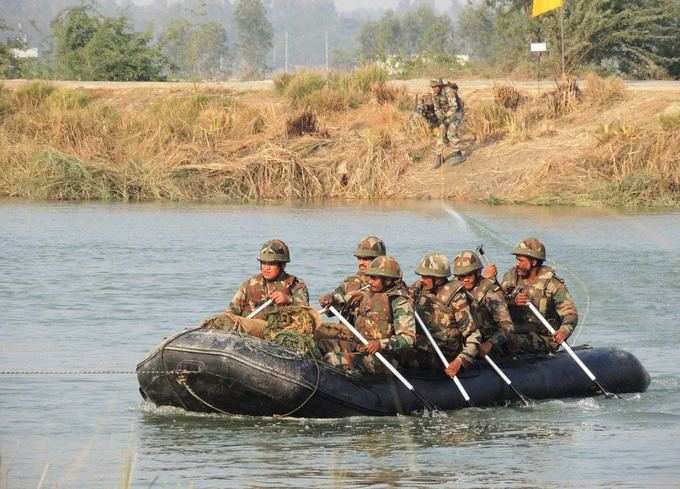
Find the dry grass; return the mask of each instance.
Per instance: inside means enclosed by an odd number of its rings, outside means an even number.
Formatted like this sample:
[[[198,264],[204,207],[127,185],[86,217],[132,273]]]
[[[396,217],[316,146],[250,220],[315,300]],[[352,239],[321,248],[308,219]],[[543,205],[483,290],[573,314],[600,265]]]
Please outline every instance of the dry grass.
[[[216,88],[175,88],[171,90],[72,90],[41,84],[27,85],[15,91],[0,88],[0,196],[68,200],[187,200],[256,201],[405,198],[431,194],[441,186],[422,170],[429,167],[434,134],[423,120],[410,117],[414,99],[403,90],[381,83],[380,74],[367,68],[356,74],[311,74],[281,75],[277,82],[282,96],[260,91],[237,93]],[[644,183],[663,197],[656,203],[675,202],[678,162],[672,148],[677,142],[678,112],[669,109],[661,113],[654,128],[639,129],[625,124],[605,123],[596,134],[597,146],[587,157],[534,164],[527,173],[515,172],[497,183],[492,193],[510,201],[541,203],[585,202],[618,205],[640,205],[653,197],[639,189]],[[626,97],[617,81],[588,81],[583,91],[569,83],[538,99],[511,87],[495,87],[493,100],[468,98],[464,135],[480,144],[503,139],[513,143],[535,139],[537,144],[569,121],[587,118]],[[530,192],[538,181],[546,186],[542,192]],[[551,151],[551,140],[545,140],[545,152]]]
[[[392,143],[391,133],[401,132],[405,116],[394,106],[402,90],[380,89],[382,105],[372,106],[370,85],[363,94],[357,90],[329,89],[325,80],[323,89],[308,91],[292,76],[286,89],[302,95],[287,100],[306,100],[304,108],[290,115],[291,107],[269,97],[236,96],[227,90],[175,90],[169,97],[152,93],[132,99],[105,91],[93,92],[59,89],[43,84],[29,85],[15,92],[0,91],[0,97],[8,104],[0,123],[0,195],[36,199],[77,200],[218,200],[241,201],[270,200],[309,200],[330,197],[377,197],[378,182],[382,181],[382,195],[394,195],[385,175],[398,180],[394,160],[405,157]],[[336,86],[358,87],[364,85],[373,74],[359,73],[335,80]],[[360,119],[375,121],[360,129],[346,129],[357,111],[364,114]],[[321,130],[320,114],[327,114],[336,133],[331,140],[328,130]],[[303,80],[316,79],[303,73]]]

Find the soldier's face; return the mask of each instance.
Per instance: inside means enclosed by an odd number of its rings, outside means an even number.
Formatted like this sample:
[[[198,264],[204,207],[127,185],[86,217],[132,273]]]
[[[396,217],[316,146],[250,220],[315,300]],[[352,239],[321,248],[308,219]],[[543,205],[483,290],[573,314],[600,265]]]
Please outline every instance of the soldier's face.
[[[477,275],[475,271],[470,273],[456,276],[458,280],[462,283],[465,289],[469,291],[473,289],[477,283]]]
[[[436,278],[431,276],[421,276],[421,281],[425,290],[431,290],[434,288],[435,284]]]
[[[374,258],[370,258],[358,257],[357,259],[358,265],[358,269],[359,273],[365,273],[368,269],[369,266],[373,259]]]
[[[280,275],[284,268],[282,263],[274,262],[260,262],[260,269],[263,276],[266,280],[274,280]]]
[[[527,277],[536,264],[536,260],[526,256],[518,255],[516,257],[516,267],[518,275],[523,278]]]
[[[369,284],[372,292],[377,293],[377,292],[381,292],[385,290],[385,280],[383,277],[377,276],[369,276]]]
[[[438,96],[441,91],[442,87],[440,86],[434,86],[436,87],[432,87],[433,93]]]

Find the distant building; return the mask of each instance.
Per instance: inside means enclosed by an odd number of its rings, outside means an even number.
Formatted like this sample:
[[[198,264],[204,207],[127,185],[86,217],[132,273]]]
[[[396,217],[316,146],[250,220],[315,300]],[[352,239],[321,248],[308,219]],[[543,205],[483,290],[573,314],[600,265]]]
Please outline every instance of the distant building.
[[[21,49],[13,48],[10,51],[12,56],[16,59],[31,59],[38,58],[39,55],[38,48]]]

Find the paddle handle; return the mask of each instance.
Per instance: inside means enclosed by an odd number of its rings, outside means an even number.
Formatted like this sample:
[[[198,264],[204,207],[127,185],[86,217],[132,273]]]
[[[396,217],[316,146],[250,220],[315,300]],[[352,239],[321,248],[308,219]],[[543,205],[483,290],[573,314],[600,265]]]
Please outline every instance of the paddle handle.
[[[570,346],[564,341],[561,345],[584,372],[588,376],[591,381],[596,382],[596,377],[574,352]],[[533,313],[550,333],[554,335],[556,332],[555,330],[549,323],[536,307],[530,302],[528,302],[527,305]]]
[[[448,367],[449,363],[443,354],[441,350],[428,329],[425,325],[423,321],[417,311],[415,311],[415,317],[421,328],[425,333],[427,337],[444,366],[445,368]],[[453,376],[453,380],[456,386],[466,402],[470,402],[470,397],[460,381],[457,376]]]
[[[352,332],[363,345],[368,345],[368,342],[364,336],[336,310],[334,306],[330,306],[329,311],[336,316],[338,320]],[[413,385],[405,378],[391,365],[380,352],[376,352],[375,355],[387,369],[401,381],[410,391],[414,391]]]
[[[268,300],[257,308],[247,316],[247,319],[251,319],[253,318],[263,310],[273,303],[273,299],[268,299]]]
[[[511,384],[511,381],[507,376],[490,357],[489,355],[485,355],[484,357],[487,362],[495,371],[508,386],[512,385]]]

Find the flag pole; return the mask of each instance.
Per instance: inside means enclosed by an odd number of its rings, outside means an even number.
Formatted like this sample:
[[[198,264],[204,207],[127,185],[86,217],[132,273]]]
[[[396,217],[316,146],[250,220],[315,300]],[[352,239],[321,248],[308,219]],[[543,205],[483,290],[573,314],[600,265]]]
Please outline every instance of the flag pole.
[[[561,65],[562,79],[565,80],[565,52],[564,29],[564,13],[566,0],[562,6],[560,14],[560,26],[561,48]]]

